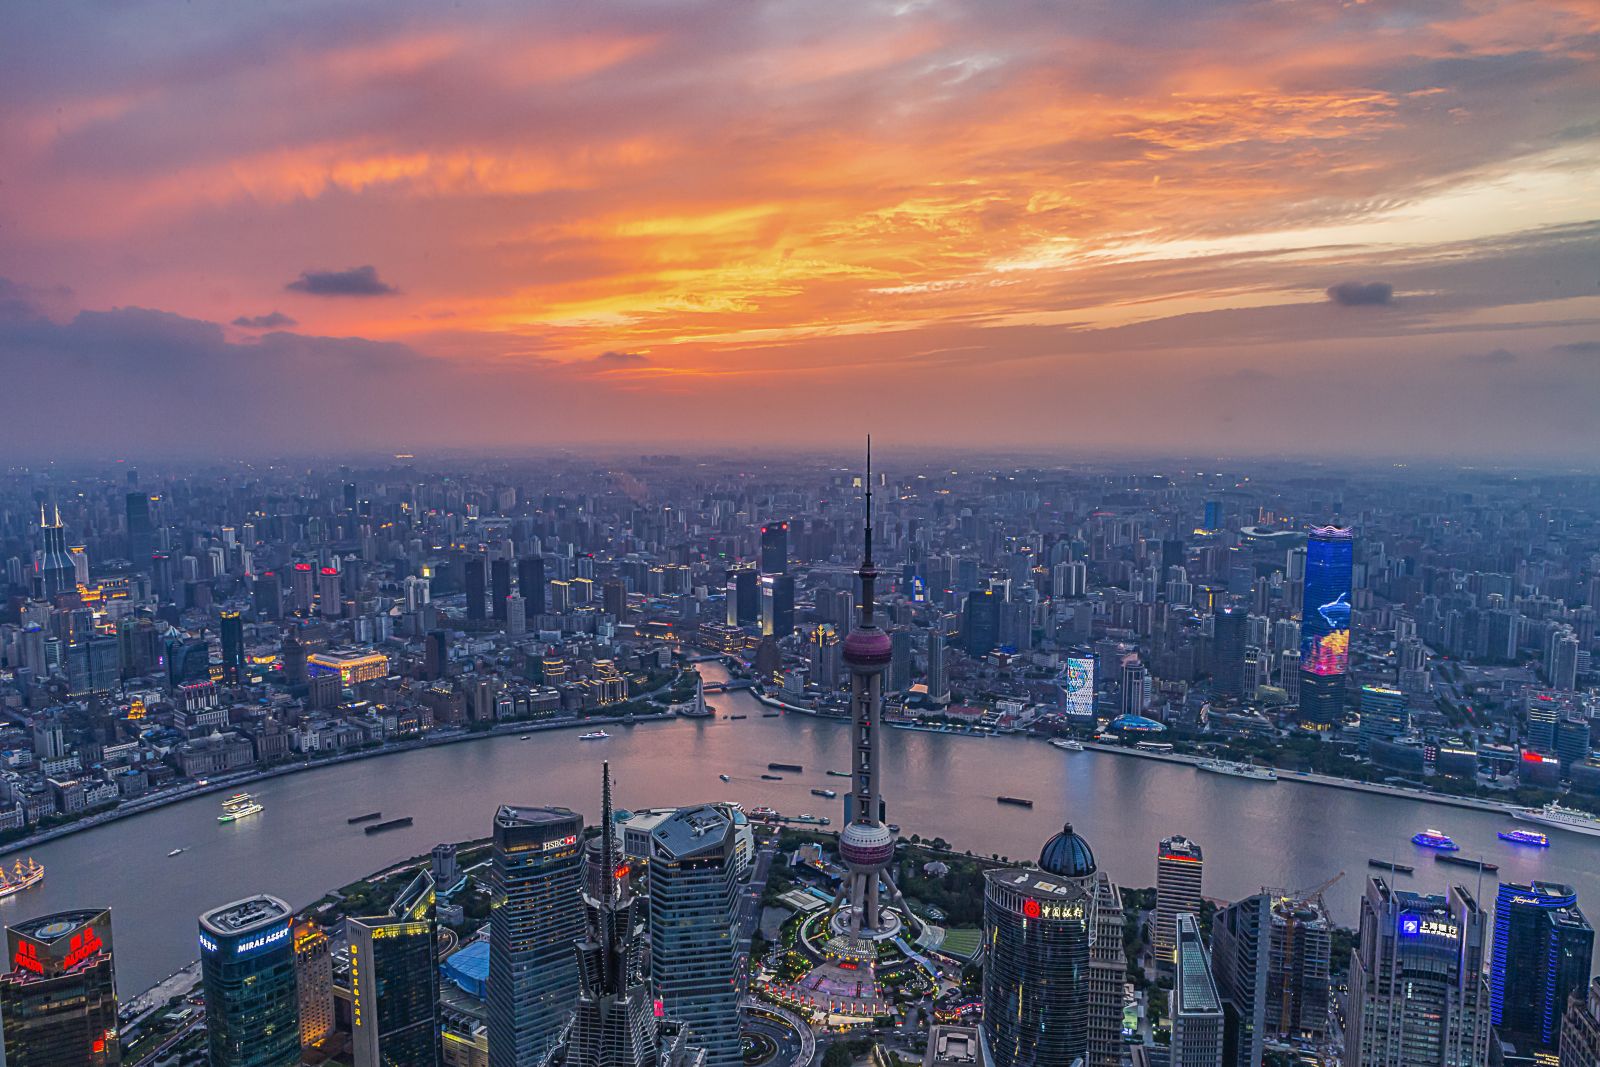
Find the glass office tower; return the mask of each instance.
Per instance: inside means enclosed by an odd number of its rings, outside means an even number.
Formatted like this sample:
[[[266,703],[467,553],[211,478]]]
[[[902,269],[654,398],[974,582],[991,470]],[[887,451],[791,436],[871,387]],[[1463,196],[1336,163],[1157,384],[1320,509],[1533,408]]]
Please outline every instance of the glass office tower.
[[[297,973],[292,932],[294,913],[284,901],[264,894],[236,901],[201,915],[199,937],[211,1067],[297,1067],[301,1061]]]
[[[577,1002],[578,974],[572,946],[583,934],[583,912],[580,891],[582,817],[566,808],[503,806],[498,810],[494,823],[493,902],[490,923],[490,959],[488,994],[489,1067],[542,1067],[556,1048]]]

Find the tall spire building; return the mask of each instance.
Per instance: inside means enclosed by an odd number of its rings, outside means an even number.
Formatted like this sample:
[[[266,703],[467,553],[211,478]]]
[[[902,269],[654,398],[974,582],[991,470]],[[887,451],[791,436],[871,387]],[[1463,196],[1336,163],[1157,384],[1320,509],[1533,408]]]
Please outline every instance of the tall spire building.
[[[886,883],[897,900],[900,895],[887,870],[894,854],[895,838],[884,822],[878,747],[880,738],[883,675],[893,656],[891,635],[878,627],[875,617],[875,585],[878,573],[873,557],[873,528],[870,437],[868,441],[865,496],[864,555],[858,574],[861,583],[860,624],[844,641],[843,658],[851,676],[852,756],[852,782],[848,813],[849,821],[840,836],[839,853],[850,874],[843,881],[833,922],[836,933],[847,934],[851,940],[887,938],[900,928],[900,919],[880,906],[880,883]]]
[[[566,1060],[571,1067],[652,1067],[657,1061],[657,1029],[644,959],[644,917],[640,899],[631,889],[628,866],[615,833],[608,762],[603,764],[601,833],[586,845],[582,886],[585,926],[584,936],[576,943],[579,995]]]
[[[53,521],[47,520],[45,508],[41,504],[40,513],[41,546],[35,561],[34,585],[36,595],[42,600],[77,591],[77,571],[75,563],[66,545],[64,525],[61,520],[58,506],[53,509]]]

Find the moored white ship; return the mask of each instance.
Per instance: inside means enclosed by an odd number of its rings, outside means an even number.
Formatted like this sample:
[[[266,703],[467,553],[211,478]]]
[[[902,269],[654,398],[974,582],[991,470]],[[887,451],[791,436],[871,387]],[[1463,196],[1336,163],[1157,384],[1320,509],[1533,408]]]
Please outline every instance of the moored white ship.
[[[0,864],[0,898],[6,897],[33,886],[43,879],[45,872],[45,867],[31,858],[25,861],[18,860],[11,871],[7,872],[3,864]]]
[[[247,793],[239,793],[227,799],[223,804],[223,812],[217,818],[220,823],[229,823],[264,810],[262,805],[256,801]]]
[[[1197,762],[1196,767],[1201,770],[1262,781],[1277,781],[1278,777],[1274,769],[1243,762],[1213,758]]]
[[[1600,836],[1600,819],[1587,812],[1563,806],[1557,802],[1552,801],[1542,808],[1530,808],[1518,809],[1511,814],[1517,819],[1547,825],[1593,836]]]

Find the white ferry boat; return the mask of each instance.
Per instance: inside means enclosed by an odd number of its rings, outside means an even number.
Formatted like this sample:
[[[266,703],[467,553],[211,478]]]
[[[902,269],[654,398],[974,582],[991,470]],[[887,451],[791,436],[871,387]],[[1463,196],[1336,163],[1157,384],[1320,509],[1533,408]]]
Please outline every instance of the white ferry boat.
[[[1584,811],[1566,807],[1552,801],[1542,808],[1530,808],[1520,809],[1512,813],[1515,819],[1547,825],[1593,836],[1600,836],[1600,819]]]
[[[35,885],[43,879],[45,872],[45,867],[31,858],[25,861],[18,860],[10,873],[0,863],[0,898],[7,897]]]
[[[1195,766],[1200,770],[1261,781],[1277,781],[1278,777],[1274,769],[1249,763],[1212,758],[1197,762]]]
[[[610,735],[603,730],[599,730],[579,735],[579,740],[600,740],[607,739]]]
[[[263,806],[252,798],[250,794],[240,793],[229,798],[223,802],[223,812],[217,818],[220,823],[229,823],[264,810]]]
[[[1059,749],[1066,751],[1080,752],[1085,751],[1084,745],[1075,739],[1058,737],[1051,739],[1050,744]]]

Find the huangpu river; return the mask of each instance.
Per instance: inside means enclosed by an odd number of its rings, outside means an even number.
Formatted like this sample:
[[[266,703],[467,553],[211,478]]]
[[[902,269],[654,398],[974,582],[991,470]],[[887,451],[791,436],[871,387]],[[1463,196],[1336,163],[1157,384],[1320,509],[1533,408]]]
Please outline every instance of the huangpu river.
[[[234,824],[218,824],[220,795],[197,798],[44,844],[29,853],[48,867],[44,883],[0,902],[0,922],[73,908],[111,907],[118,986],[127,997],[196,959],[196,918],[201,911],[255,892],[270,892],[302,907],[330,890],[443,842],[486,837],[499,803],[564,805],[597,818],[601,760],[611,760],[618,806],[647,808],[723,799],[830,817],[840,827],[843,801],[813,796],[810,789],[840,787],[825,771],[849,768],[847,724],[788,712],[775,718],[746,691],[710,695],[717,718],[607,726],[609,740],[579,741],[583,728],[503,736],[324,767],[260,782],[249,788],[266,810]],[[889,816],[907,835],[938,836],[974,853],[1030,858],[1067,821],[1089,840],[1103,869],[1124,886],[1153,886],[1158,842],[1182,833],[1205,850],[1204,893],[1217,899],[1236,899],[1264,887],[1305,888],[1345,873],[1325,894],[1337,922],[1354,926],[1370,857],[1412,864],[1415,876],[1392,876],[1397,888],[1437,892],[1458,881],[1492,904],[1497,876],[1440,864],[1409,841],[1414,832],[1431,826],[1455,837],[1465,855],[1497,862],[1506,881],[1555,880],[1575,885],[1582,905],[1600,910],[1600,839],[1547,828],[1553,847],[1533,850],[1497,840],[1497,831],[1521,824],[1495,813],[1283,780],[1273,785],[1198,771],[1189,766],[1108,753],[1068,753],[1023,737],[977,738],[892,729],[884,731],[884,788]],[[369,836],[345,819],[371,810],[415,819],[411,827]],[[805,772],[764,782],[768,762],[801,764]],[[1032,809],[997,804],[1000,793],[1033,799]],[[724,677],[718,665],[705,664],[708,681]]]

